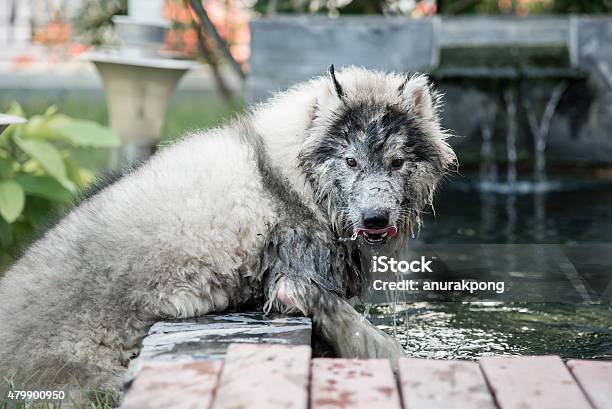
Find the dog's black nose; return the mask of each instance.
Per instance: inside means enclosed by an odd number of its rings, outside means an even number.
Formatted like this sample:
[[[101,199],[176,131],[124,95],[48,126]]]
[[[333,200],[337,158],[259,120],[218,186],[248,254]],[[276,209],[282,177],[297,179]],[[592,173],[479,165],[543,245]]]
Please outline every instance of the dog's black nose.
[[[387,211],[381,210],[369,210],[362,213],[363,223],[364,227],[370,229],[381,229],[387,227],[389,222],[389,215]]]

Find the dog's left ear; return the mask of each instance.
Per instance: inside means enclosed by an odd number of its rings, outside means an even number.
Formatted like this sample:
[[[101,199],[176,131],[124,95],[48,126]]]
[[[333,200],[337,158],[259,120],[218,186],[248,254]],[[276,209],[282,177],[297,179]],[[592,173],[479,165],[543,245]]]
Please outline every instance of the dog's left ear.
[[[328,78],[330,82],[331,89],[332,91],[338,98],[343,99],[344,96],[344,92],[342,87],[338,81],[335,75],[335,69],[333,63],[328,69]]]
[[[416,74],[411,77],[407,76],[405,80],[398,89],[399,94],[402,96],[407,103],[410,109],[417,115],[425,119],[434,119],[437,111],[436,106],[436,100],[434,96],[430,85],[427,76],[420,74]]]

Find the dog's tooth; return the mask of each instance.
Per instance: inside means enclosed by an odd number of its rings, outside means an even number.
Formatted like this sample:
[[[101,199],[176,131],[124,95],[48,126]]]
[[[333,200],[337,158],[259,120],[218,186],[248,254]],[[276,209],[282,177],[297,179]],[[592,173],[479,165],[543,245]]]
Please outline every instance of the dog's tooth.
[[[385,233],[382,233],[381,237],[383,238],[387,236],[387,235],[386,231]]]

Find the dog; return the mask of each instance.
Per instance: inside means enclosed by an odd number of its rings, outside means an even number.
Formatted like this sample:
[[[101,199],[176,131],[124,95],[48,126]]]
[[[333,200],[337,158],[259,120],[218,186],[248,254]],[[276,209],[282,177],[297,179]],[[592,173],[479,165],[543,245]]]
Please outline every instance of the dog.
[[[408,76],[349,67],[336,74],[332,65],[327,74],[290,88],[221,127],[191,135],[155,154],[150,160],[80,203],[38,241],[31,245],[0,281],[0,375],[34,387],[75,388],[118,391],[128,362],[138,354],[140,343],[155,320],[188,317],[256,307],[282,313],[299,313],[312,317],[315,332],[342,357],[397,359],[403,353],[399,343],[370,324],[348,301],[368,290],[368,273],[360,261],[365,254],[398,252],[421,221],[421,215],[431,204],[437,183],[457,160],[439,120],[440,98],[423,75]]]

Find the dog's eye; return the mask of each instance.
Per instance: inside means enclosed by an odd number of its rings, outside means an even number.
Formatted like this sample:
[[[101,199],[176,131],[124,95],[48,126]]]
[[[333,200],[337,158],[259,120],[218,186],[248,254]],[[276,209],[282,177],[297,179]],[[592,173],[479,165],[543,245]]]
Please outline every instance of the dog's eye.
[[[357,162],[355,158],[349,157],[350,158],[346,158],[346,164],[350,167],[355,167],[357,164]]]
[[[394,158],[391,162],[392,167],[395,168],[399,168],[403,165],[404,161],[404,159],[400,158]]]

